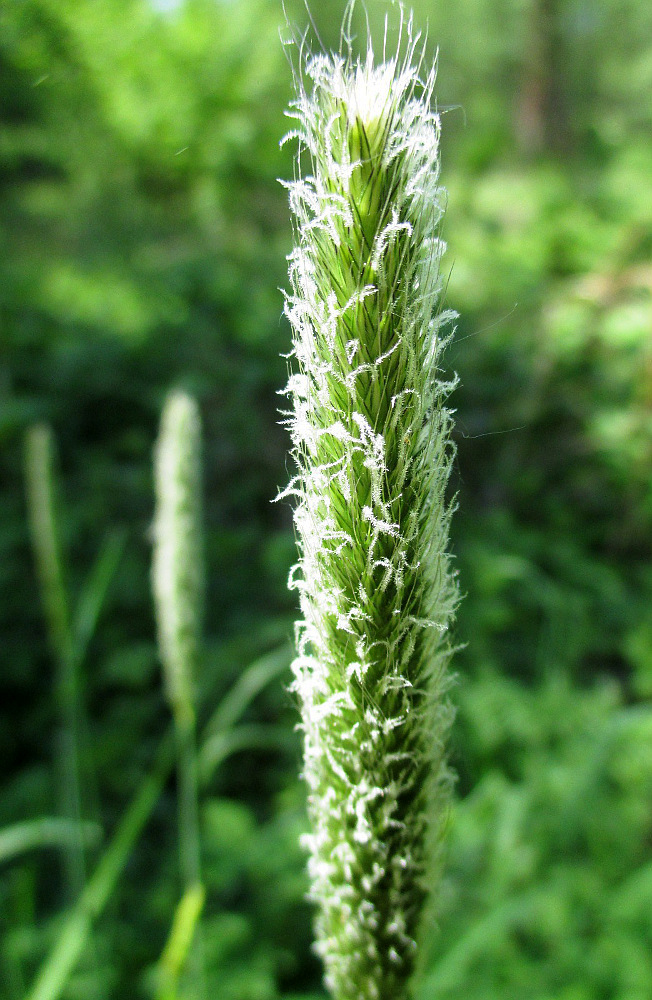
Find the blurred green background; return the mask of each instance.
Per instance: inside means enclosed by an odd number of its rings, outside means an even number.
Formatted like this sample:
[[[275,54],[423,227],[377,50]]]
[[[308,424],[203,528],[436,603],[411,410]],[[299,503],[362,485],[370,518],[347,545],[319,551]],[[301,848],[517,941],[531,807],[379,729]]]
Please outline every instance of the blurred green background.
[[[211,996],[226,1000],[315,1000],[320,996],[320,967],[310,951],[310,916],[299,836],[305,825],[296,706],[287,690],[295,602],[284,586],[295,553],[290,509],[270,502],[291,473],[286,432],[277,423],[291,334],[281,313],[291,226],[280,178],[292,176],[291,150],[279,148],[291,89],[283,11],[271,0],[6,0],[0,6],[0,653],[0,998],[23,1000],[73,905],[63,845],[6,837],[17,825],[62,813],[56,765],[58,718],[53,658],[47,638],[27,524],[23,460],[24,433],[36,421],[51,423],[58,443],[63,545],[71,600],[78,602],[103,539],[127,535],[83,663],[80,704],[82,814],[96,825],[85,854],[92,873],[133,795],[146,782],[170,719],[161,683],[149,582],[153,504],[152,454],[163,397],[178,384],[199,400],[203,420],[208,585],[205,662],[198,682],[204,726],[243,676],[270,677],[242,697],[233,746],[205,752],[201,801],[206,902],[202,923]],[[447,188],[447,304],[461,313],[447,363],[458,372],[455,487],[460,498],[451,538],[465,598],[459,610],[452,765],[458,775],[438,921],[428,932],[428,960],[419,1000],[650,1000],[652,985],[652,8],[646,0],[418,0],[414,14],[440,52],[438,98],[443,117],[443,182]],[[155,997],[157,966],[181,891],[177,861],[175,786],[169,778],[60,996],[71,1000]],[[337,44],[343,3],[321,0],[312,13],[324,46]],[[383,17],[390,4],[367,0],[372,32],[381,39]],[[301,33],[309,20],[299,0],[285,2],[289,19]]]

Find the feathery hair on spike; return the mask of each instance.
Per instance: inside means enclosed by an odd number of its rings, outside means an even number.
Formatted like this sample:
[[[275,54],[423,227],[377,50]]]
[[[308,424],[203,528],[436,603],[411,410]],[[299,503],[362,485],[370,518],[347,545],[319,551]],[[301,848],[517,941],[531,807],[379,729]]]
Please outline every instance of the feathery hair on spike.
[[[289,584],[299,590],[302,620],[298,622],[294,688],[300,699],[311,832],[307,838],[312,898],[317,905],[317,949],[325,962],[326,982],[335,1000],[402,1000],[409,997],[425,903],[432,893],[450,786],[444,751],[451,714],[448,698],[449,629],[458,599],[447,548],[452,505],[445,495],[454,452],[451,437],[452,415],[445,402],[454,384],[441,378],[442,328],[453,314],[441,311],[440,258],[445,248],[438,235],[445,193],[438,184],[440,121],[431,105],[436,67],[421,78],[424,55],[410,18],[402,21],[398,53],[377,66],[370,42],[363,58],[355,58],[348,43],[339,55],[303,56],[296,77],[297,96],[288,114],[298,122],[291,136],[299,142],[295,180],[288,185],[296,245],[288,260],[291,284],[284,306],[293,330],[294,371],[285,390],[292,406],[287,415],[298,472],[283,495],[292,496],[300,557]]]
[[[175,391],[169,395],[163,411],[155,458],[156,511],[154,523],[154,545],[152,577],[156,607],[160,650],[163,663],[167,696],[176,718],[194,720],[194,674],[200,649],[204,577],[201,534],[201,503],[200,418],[196,402],[183,391]]]

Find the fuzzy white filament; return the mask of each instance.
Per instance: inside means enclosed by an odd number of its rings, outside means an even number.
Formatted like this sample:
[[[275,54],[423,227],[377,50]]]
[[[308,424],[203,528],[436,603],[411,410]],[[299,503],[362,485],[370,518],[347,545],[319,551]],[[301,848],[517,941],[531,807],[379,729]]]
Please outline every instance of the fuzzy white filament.
[[[291,293],[286,296],[286,312],[292,326],[295,369],[285,390],[292,404],[288,416],[298,473],[281,496],[293,496],[300,557],[290,582],[299,591],[302,620],[298,623],[294,687],[300,698],[311,831],[307,841],[313,900],[317,903],[317,947],[325,962],[327,984],[336,1000],[400,1000],[408,996],[424,905],[432,885],[450,782],[444,759],[444,742],[451,717],[446,693],[450,645],[447,635],[458,594],[447,551],[451,508],[444,495],[452,462],[451,413],[444,405],[452,384],[441,379],[442,326],[453,314],[441,312],[439,225],[444,193],[438,184],[440,122],[431,105],[435,68],[422,80],[413,64],[418,41],[407,24],[405,53],[376,66],[370,45],[365,59],[320,55],[306,60],[290,115],[298,120],[290,138],[298,138],[297,177],[288,186],[297,244],[289,259]]]

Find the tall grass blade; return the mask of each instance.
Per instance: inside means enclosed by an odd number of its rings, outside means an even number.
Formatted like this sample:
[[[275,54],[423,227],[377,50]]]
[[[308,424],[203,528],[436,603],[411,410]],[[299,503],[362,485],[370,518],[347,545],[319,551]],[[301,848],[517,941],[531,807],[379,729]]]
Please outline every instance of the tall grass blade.
[[[89,846],[97,842],[101,835],[101,828],[98,824],[86,822],[80,828],[77,824],[63,818],[51,817],[39,817],[39,818],[14,824],[0,829],[0,864],[7,863],[26,852],[36,849],[56,847],[68,847],[71,843],[76,844],[81,833],[84,844]]]
[[[76,667],[80,667],[85,659],[89,644],[95,633],[99,619],[105,605],[125,547],[127,535],[123,529],[115,529],[107,535],[100,551],[79,596],[73,623],[73,654]]]
[[[218,706],[206,724],[205,729],[205,738],[225,731],[238,721],[248,706],[261,691],[273,680],[289,669],[291,658],[290,647],[282,646],[253,661],[241,674],[230,689],[222,698]]]

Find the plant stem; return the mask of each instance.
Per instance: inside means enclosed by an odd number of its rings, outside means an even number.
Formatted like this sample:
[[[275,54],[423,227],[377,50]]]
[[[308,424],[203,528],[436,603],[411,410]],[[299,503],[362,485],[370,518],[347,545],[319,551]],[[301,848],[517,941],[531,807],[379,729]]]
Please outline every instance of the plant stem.
[[[175,724],[177,748],[177,786],[179,821],[179,842],[180,868],[185,894],[203,892],[201,861],[201,848],[198,801],[198,762],[196,744],[196,726],[194,714],[176,713]],[[198,914],[194,929],[194,936],[188,946],[188,964],[197,1000],[206,997],[206,987],[201,926]]]
[[[205,900],[205,890],[200,884],[185,893],[176,909],[171,930],[159,963],[160,984],[157,996],[159,1000],[177,1000],[177,992],[179,979],[196,935],[196,928]]]
[[[177,768],[180,842],[180,868],[184,885],[187,890],[201,882],[200,840],[199,829],[196,738],[196,727],[193,717],[180,719],[175,719],[175,726],[177,746]]]
[[[32,540],[50,641],[56,664],[55,697],[58,713],[57,762],[59,774],[59,794],[63,816],[81,829],[83,815],[81,789],[79,739],[79,698],[78,665],[75,654],[70,612],[65,582],[57,513],[53,434],[50,428],[39,424],[29,430],[26,440],[26,474],[27,496]],[[82,890],[85,879],[85,862],[83,840],[80,832],[69,844],[65,855],[68,891],[74,900]]]

